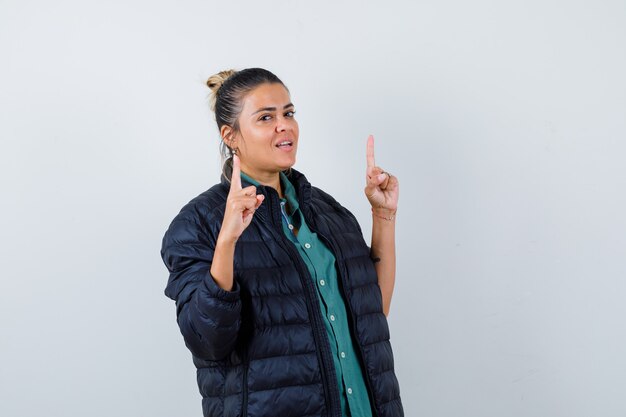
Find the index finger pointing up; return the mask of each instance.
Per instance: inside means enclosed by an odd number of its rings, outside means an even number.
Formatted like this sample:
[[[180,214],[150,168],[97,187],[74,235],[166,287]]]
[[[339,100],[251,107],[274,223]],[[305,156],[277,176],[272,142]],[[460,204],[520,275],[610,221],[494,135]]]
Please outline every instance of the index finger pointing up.
[[[374,167],[375,165],[374,152],[374,139],[373,135],[370,134],[367,141],[367,167]]]
[[[240,173],[240,163],[239,158],[237,155],[233,155],[233,161],[232,168],[233,166],[232,172],[230,189],[238,191],[238,190],[242,190],[242,187]]]

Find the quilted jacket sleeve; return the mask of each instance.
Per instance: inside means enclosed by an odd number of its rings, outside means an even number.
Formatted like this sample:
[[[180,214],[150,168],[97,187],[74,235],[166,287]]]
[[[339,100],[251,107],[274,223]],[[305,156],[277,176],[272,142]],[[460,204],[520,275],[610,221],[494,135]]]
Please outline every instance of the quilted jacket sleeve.
[[[176,301],[176,311],[177,321],[186,345],[195,357],[208,360],[220,360],[228,356],[234,348],[240,327],[241,315],[240,289],[236,279],[230,292],[218,286],[210,274],[210,269],[215,247],[215,234],[205,230],[195,219],[179,215],[171,223],[162,240],[161,256],[170,274],[164,295]]]

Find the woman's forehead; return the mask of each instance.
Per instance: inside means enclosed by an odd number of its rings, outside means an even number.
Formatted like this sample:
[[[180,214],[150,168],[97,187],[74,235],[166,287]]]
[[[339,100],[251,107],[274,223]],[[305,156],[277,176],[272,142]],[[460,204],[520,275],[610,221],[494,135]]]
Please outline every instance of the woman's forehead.
[[[244,108],[255,109],[258,107],[274,107],[281,108],[290,103],[290,96],[286,89],[282,84],[276,83],[269,84],[265,83],[257,87],[244,97]]]

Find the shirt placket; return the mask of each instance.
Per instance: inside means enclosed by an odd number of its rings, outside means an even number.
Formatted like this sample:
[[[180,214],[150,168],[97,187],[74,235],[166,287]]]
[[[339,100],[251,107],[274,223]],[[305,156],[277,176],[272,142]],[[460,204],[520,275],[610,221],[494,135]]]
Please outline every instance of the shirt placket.
[[[304,223],[301,212],[296,208],[290,216],[286,208],[288,200],[281,197],[280,204],[285,230],[289,237],[294,243],[308,266],[316,285],[320,299],[320,304],[328,326],[332,332],[335,346],[334,351],[336,356],[335,365],[338,380],[340,384],[340,395],[343,409],[352,415],[371,417],[371,410],[363,408],[363,404],[369,404],[367,390],[364,385],[360,367],[352,342],[349,328],[347,322],[347,313],[344,305],[334,302],[335,298],[339,296],[339,290],[336,275],[328,268],[334,268],[334,263],[322,262],[323,268],[319,269],[320,262],[315,262],[315,258],[324,259],[318,246],[322,244]],[[293,232],[297,226],[299,230],[298,235]],[[354,369],[356,365],[360,369]]]
[[[349,329],[347,325],[347,314],[344,306],[332,302],[332,297],[326,296],[324,301],[328,307],[328,318],[335,336],[336,350],[338,356],[341,369],[341,375],[347,400],[354,415],[361,415],[354,412],[359,408],[355,398],[357,388],[353,367],[348,364],[357,359],[351,344]],[[329,279],[323,286],[325,292],[333,294],[339,294],[338,284],[336,279]],[[324,275],[330,276],[331,272]]]

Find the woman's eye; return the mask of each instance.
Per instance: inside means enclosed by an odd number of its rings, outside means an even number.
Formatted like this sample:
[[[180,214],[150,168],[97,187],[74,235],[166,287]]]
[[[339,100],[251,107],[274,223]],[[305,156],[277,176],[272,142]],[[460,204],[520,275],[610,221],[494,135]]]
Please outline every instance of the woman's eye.
[[[269,121],[272,117],[272,115],[268,114],[262,116],[258,119],[261,121]],[[294,117],[295,113],[295,111],[289,111],[285,113],[286,118],[287,117]]]

